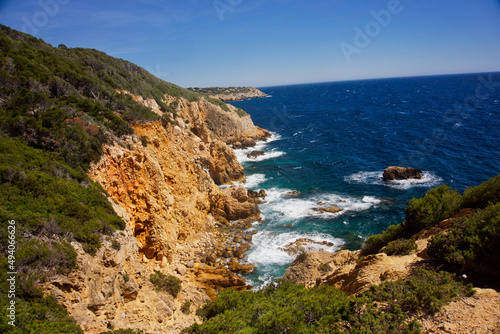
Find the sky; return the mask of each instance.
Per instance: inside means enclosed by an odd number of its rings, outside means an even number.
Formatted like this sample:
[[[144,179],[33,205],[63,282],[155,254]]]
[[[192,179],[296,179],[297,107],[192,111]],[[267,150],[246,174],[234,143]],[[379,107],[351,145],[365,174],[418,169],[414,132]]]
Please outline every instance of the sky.
[[[500,0],[218,0],[86,0],[0,0],[0,23],[40,38],[54,46],[82,47],[98,49],[112,56],[128,60],[146,69],[158,77],[183,87],[246,86],[262,87],[291,84],[439,74],[491,72],[500,72]]]

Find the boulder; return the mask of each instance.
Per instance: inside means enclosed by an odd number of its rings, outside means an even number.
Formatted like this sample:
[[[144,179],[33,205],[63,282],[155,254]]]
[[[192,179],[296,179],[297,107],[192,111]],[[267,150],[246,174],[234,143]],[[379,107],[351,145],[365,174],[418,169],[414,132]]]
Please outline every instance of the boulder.
[[[215,268],[210,266],[204,265],[195,265],[195,271],[196,281],[204,285],[205,285],[207,294],[211,299],[215,299],[217,291],[230,288],[240,291],[248,289],[245,279],[228,269],[223,267]]]
[[[249,189],[247,191],[249,197],[252,198],[265,198],[267,195],[265,191],[265,190],[262,189],[257,192]]]
[[[311,239],[305,238],[301,238],[289,243],[283,247],[279,249],[284,251],[291,256],[295,256],[299,254],[304,251],[323,246],[332,247],[335,245],[333,243],[326,241],[316,241]]]
[[[238,187],[233,187],[226,189],[222,190],[224,197],[224,204],[227,220],[234,220],[243,219],[259,215],[260,211],[257,204],[253,202],[249,201],[248,195],[244,196],[246,193],[246,189],[242,186]]]
[[[248,273],[252,272],[255,268],[254,265],[249,264],[231,263],[229,265],[230,270],[236,273]]]
[[[251,152],[246,155],[249,159],[250,158],[254,159],[265,154],[263,151],[257,150],[255,150]]]
[[[290,191],[282,195],[281,196],[281,197],[286,198],[297,198],[301,196],[301,193],[299,191],[295,190],[291,191]]]
[[[319,208],[314,208],[311,210],[321,213],[329,213],[334,214],[342,211],[342,209],[337,206],[333,205],[334,206]]]
[[[392,166],[387,168],[386,168],[383,173],[383,178],[385,181],[394,180],[419,179],[421,179],[421,175],[422,171],[421,170],[409,167],[402,167]]]

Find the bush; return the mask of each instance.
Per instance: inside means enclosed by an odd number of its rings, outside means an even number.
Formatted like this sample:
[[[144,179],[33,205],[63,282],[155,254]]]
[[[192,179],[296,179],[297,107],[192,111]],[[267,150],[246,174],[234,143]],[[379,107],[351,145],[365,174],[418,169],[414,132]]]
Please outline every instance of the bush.
[[[181,307],[181,311],[185,314],[189,314],[191,313],[190,309],[191,305],[191,302],[189,301],[187,301],[183,303]]]
[[[475,187],[470,187],[466,189],[463,195],[463,207],[472,208],[482,208],[486,207],[489,203],[496,203],[500,201],[500,175],[498,175],[484,182],[480,185]]]
[[[115,239],[114,238],[111,242],[111,244],[112,248],[118,251],[121,249],[121,245],[119,241]]]
[[[277,284],[255,292],[250,291],[238,292],[231,290],[223,290],[217,298],[200,309],[197,313],[207,320],[201,325],[194,325],[184,331],[184,333],[340,333],[344,332],[355,333],[370,333],[375,332],[382,333],[419,333],[416,322],[405,324],[406,317],[401,311],[390,313],[383,312],[374,307],[372,301],[368,298],[350,298],[343,292],[331,286],[325,285],[308,289],[303,286],[286,281],[282,281]]]
[[[218,99],[205,96],[205,99],[209,102],[218,106],[223,110],[229,112],[230,112],[230,110],[226,103]]]
[[[375,302],[385,303],[389,312],[400,309],[404,312],[423,312],[432,314],[437,312],[454,298],[460,296],[471,296],[474,292],[471,285],[466,286],[453,280],[453,275],[446,272],[436,272],[423,269],[419,269],[415,275],[405,280],[399,280],[395,282],[386,282],[377,286],[373,286],[362,295]]]
[[[407,255],[418,248],[416,243],[414,239],[398,239],[393,241],[389,242],[383,251],[385,253],[388,255]]]
[[[236,113],[241,117],[245,116],[246,115],[248,114],[243,110],[239,108],[236,110]]]
[[[500,203],[490,205],[473,216],[469,218],[456,219],[450,233],[443,235],[434,236],[430,241],[427,252],[432,259],[440,264],[445,264],[449,269],[461,271],[469,271],[486,273],[495,276],[500,277],[500,270],[498,264],[500,261]]]
[[[100,246],[99,233],[107,233],[116,229],[123,229],[125,225],[124,221],[116,215],[101,187],[90,180],[83,170],[72,168],[49,152],[35,149],[17,140],[0,137],[0,219],[15,219],[18,225],[18,229],[24,229],[28,232],[43,235],[49,238],[59,237],[67,235],[83,243],[86,250],[91,253],[95,253]]]
[[[403,227],[401,223],[397,225],[390,225],[383,233],[370,236],[364,243],[361,248],[360,252],[362,256],[378,253],[377,252],[381,249],[389,243],[389,242],[398,238],[402,235],[403,231]]]
[[[405,211],[406,217],[405,221],[403,224],[403,232],[405,237],[409,237],[422,230],[433,226],[443,220],[448,218],[454,213],[462,208],[463,199],[459,192],[456,191],[445,185],[441,185],[428,191],[424,198],[416,199],[412,199]]]
[[[181,289],[181,281],[177,278],[173,276],[164,274],[158,271],[154,271],[156,272],[150,275],[150,280],[158,291],[165,291],[172,295],[175,298]]]

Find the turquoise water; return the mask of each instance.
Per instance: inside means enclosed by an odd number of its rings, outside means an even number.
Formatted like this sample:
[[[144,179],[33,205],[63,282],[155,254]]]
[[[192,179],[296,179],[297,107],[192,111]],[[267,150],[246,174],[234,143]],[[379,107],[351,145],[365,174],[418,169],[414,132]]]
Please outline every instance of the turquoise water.
[[[470,186],[476,185],[500,173],[500,73],[355,81],[260,88],[271,97],[231,103],[248,112],[256,125],[270,130],[273,134],[271,140],[251,149],[236,151],[246,171],[248,189],[266,189],[268,196],[260,207],[266,221],[253,224],[257,232],[245,260],[256,265],[257,270],[246,278],[256,288],[281,276],[294,258],[280,248],[302,237],[317,241],[329,241],[328,245],[309,245],[310,249],[358,249],[366,238],[404,220],[404,209],[411,198],[423,196],[430,187],[445,183],[461,191]],[[384,168],[394,165],[415,167],[424,171],[423,180],[385,182],[381,179]],[[320,213],[313,208],[335,205],[343,210],[339,213]],[[255,149],[264,150],[266,155],[250,160],[245,154]],[[282,196],[293,189],[300,192],[299,197],[289,198]]]

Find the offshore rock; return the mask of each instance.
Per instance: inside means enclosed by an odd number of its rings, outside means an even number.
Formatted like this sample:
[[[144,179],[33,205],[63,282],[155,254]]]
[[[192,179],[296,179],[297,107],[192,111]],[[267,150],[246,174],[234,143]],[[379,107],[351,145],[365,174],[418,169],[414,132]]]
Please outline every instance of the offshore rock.
[[[249,159],[250,158],[254,159],[260,156],[262,156],[266,153],[264,151],[256,150],[255,150],[251,152],[246,155]]]
[[[392,166],[387,168],[386,168],[383,173],[383,178],[385,181],[394,180],[419,179],[421,179],[421,175],[422,171],[421,170],[409,167],[402,167]]]

